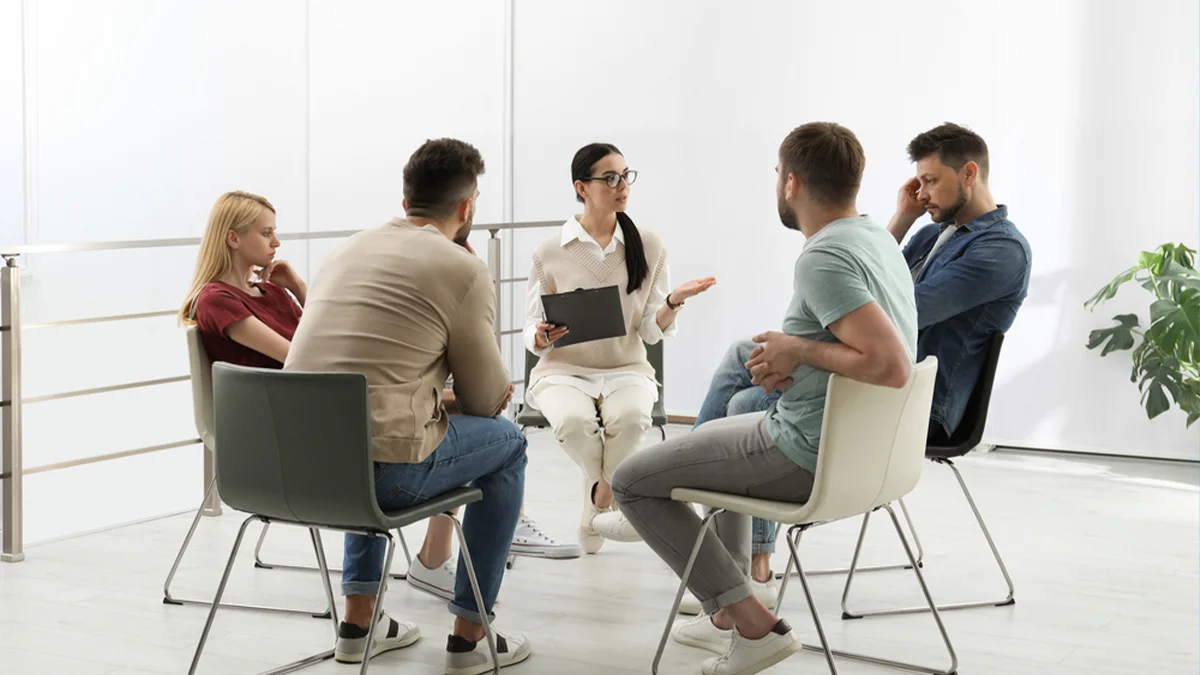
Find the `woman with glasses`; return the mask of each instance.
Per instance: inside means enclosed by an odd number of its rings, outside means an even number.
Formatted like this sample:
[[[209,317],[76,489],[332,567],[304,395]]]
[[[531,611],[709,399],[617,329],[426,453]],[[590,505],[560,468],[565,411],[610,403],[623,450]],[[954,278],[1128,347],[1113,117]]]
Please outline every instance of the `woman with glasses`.
[[[580,547],[588,554],[599,552],[605,538],[621,541],[637,541],[639,536],[614,506],[610,482],[618,464],[641,447],[658,393],[654,370],[648,360],[644,343],[653,344],[676,333],[675,318],[687,300],[716,284],[713,277],[692,281],[671,289],[664,245],[657,235],[639,230],[625,210],[631,187],[637,176],[615,145],[598,143],[585,146],[576,153],[571,169],[577,200],[584,204],[583,212],[568,219],[559,232],[536,248],[528,284],[525,347],[540,358],[526,385],[525,403],[542,412],[564,450],[583,471],[583,509],[579,532]],[[609,286],[618,286],[626,329],[624,336],[558,347],[554,344],[569,333],[569,327],[546,323],[542,295]]]

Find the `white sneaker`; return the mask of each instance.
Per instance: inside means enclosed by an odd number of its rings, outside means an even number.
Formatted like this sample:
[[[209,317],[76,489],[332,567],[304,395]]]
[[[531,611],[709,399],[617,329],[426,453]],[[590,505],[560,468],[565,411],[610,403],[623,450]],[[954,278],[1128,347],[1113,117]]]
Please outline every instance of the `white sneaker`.
[[[734,631],[731,644],[724,656],[706,659],[702,666],[702,674],[707,675],[752,675],[779,663],[802,649],[802,645],[786,621],[780,619],[770,633],[758,640],[751,640]]]
[[[407,575],[407,583],[416,589],[442,599],[449,601],[454,599],[455,576],[458,556],[453,555],[436,569],[426,568],[418,557],[414,557]]]
[[[510,550],[510,554],[553,559],[568,559],[581,557],[582,553],[580,545],[562,542],[545,533],[533,520],[526,515],[522,515],[514,533]]]
[[[479,675],[493,671],[493,663],[486,637],[477,642],[472,642],[460,637],[452,635],[448,638],[445,661],[445,675]],[[517,664],[528,658],[531,653],[529,642],[522,636],[513,634],[503,634],[493,629],[495,637],[499,664],[501,668]]]
[[[397,622],[381,611],[376,628],[370,658],[382,653],[406,647],[416,642],[420,637],[419,627],[410,622]],[[354,624],[341,622],[338,629],[334,653],[335,660],[340,663],[361,663],[367,640],[368,630]]]
[[[773,611],[777,610],[778,587],[772,575],[767,582],[759,582],[752,579],[749,582],[753,595],[759,599],[767,609]],[[688,590],[681,602],[679,613],[685,615],[697,615],[703,612],[700,601]]]
[[[623,514],[618,510],[598,514],[593,521],[593,529],[599,534],[607,539],[620,542],[635,542],[642,541],[641,537]]]
[[[720,629],[713,624],[711,617],[705,614],[701,614],[695,618],[676,623],[671,632],[672,638],[678,643],[707,650],[719,654],[725,654],[730,648],[733,631]]]

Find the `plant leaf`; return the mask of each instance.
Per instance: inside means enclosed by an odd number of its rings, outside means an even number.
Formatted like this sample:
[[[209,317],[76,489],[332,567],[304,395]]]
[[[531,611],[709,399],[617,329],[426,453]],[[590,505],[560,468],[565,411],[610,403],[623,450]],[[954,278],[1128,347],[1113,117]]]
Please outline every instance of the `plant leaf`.
[[[1142,268],[1138,267],[1133,267],[1123,272],[1116,277],[1108,284],[1102,288],[1091,298],[1085,302],[1085,308],[1092,311],[1098,305],[1116,296],[1120,286],[1134,279],[1135,275]]]
[[[1138,316],[1131,314],[1115,316],[1114,319],[1118,325],[1105,329],[1094,330],[1090,333],[1087,348],[1092,350],[1104,344],[1101,356],[1105,356],[1114,351],[1130,349],[1134,347],[1135,339],[1132,330],[1139,325]]]
[[[1170,409],[1170,403],[1162,385],[1156,380],[1151,383],[1144,401],[1145,408],[1149,419],[1153,419]]]
[[[1138,263],[1138,267],[1142,269],[1146,269],[1156,273],[1160,270],[1164,260],[1164,252],[1161,247],[1158,251],[1144,251],[1139,254]]]

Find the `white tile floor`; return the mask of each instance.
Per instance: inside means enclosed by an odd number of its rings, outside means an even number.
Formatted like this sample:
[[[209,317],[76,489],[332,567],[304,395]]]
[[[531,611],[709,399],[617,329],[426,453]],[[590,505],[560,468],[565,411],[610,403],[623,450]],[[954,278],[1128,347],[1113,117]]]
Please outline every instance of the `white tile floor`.
[[[997,451],[959,463],[1016,582],[1018,605],[944,613],[964,674],[1025,675],[1194,674],[1200,671],[1200,516],[1197,468],[1193,465]],[[142,675],[186,672],[207,610],[163,605],[161,585],[190,519],[186,515],[30,548],[26,563],[0,566],[0,674]],[[643,544],[610,544],[598,555],[564,563],[524,559],[506,578],[498,609],[500,626],[527,634],[535,655],[511,674],[646,673],[675,587],[674,577]],[[943,602],[1001,597],[1004,587],[948,470],[929,464],[918,491],[907,501],[926,548],[926,572],[936,598]],[[254,673],[330,646],[332,631],[326,620],[224,609],[218,616],[201,665],[201,673]],[[836,646],[938,665],[946,661],[929,615],[841,621],[839,603],[843,577],[821,576],[812,581],[828,635]],[[532,433],[527,511],[554,533],[572,537],[581,501],[575,469],[544,431]],[[378,658],[372,673],[440,674],[449,616],[440,602],[396,582],[386,604],[394,615],[419,622],[425,637],[416,646]],[[319,582],[312,573],[254,569],[249,546],[237,565],[227,600],[319,608],[323,603]],[[203,521],[173,590],[178,595],[211,595],[242,517],[232,512]],[[859,576],[853,596],[861,605],[896,606],[920,599],[912,572],[896,571]],[[857,528],[845,522],[807,534],[802,553],[810,569],[847,562]],[[263,549],[267,560],[310,562],[307,534],[278,526]],[[799,586],[791,585],[783,612],[809,644],[817,641]],[[708,653],[671,643],[662,672],[695,674]],[[881,519],[870,535],[867,562],[896,560],[902,553]],[[828,673],[821,655],[805,652],[773,668],[772,673]],[[890,671],[843,660],[839,671],[848,675]],[[352,673],[355,669],[328,661],[304,673]],[[332,535],[325,539],[333,565],[340,563],[340,540]],[[423,536],[423,526],[405,532],[415,546]],[[787,559],[781,551],[775,565],[781,570]]]

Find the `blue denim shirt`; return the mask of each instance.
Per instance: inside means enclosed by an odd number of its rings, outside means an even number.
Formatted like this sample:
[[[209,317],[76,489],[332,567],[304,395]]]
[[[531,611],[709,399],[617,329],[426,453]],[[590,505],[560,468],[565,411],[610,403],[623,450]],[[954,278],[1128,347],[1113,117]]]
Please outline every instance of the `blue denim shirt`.
[[[968,401],[982,369],[990,335],[1010,328],[1027,294],[1032,260],[1028,242],[1007,217],[1007,206],[1001,206],[960,227],[935,253],[915,280],[915,292],[918,315],[918,361],[930,355],[937,357],[939,362],[931,417],[945,428],[947,435],[952,435],[961,421]],[[952,223],[926,225],[913,236],[903,251],[911,271],[924,262],[941,232]]]

